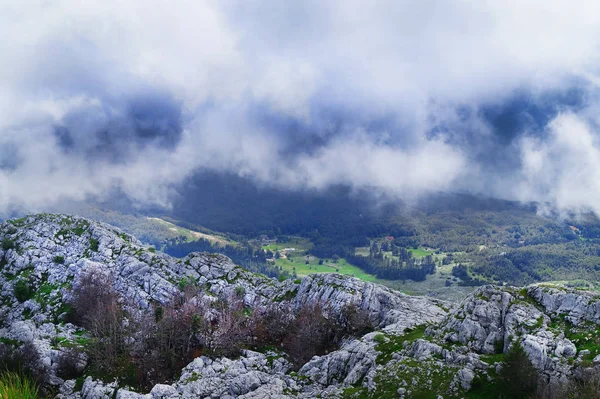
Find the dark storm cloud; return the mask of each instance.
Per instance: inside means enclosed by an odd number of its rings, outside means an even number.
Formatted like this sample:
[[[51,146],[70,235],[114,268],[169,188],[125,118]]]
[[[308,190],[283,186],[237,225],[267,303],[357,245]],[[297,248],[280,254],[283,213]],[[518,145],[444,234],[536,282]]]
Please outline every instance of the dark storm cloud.
[[[254,1],[171,3],[156,1],[63,2],[18,2],[0,5],[0,34],[9,39],[0,43],[0,195],[0,207],[20,206],[35,210],[64,199],[102,198],[117,191],[137,204],[169,206],[173,191],[198,171],[223,171],[286,190],[323,189],[343,185],[358,189],[372,188],[394,198],[413,199],[435,192],[470,192],[525,201],[539,201],[564,209],[600,209],[600,146],[598,136],[600,14],[597,2],[510,1],[506,2],[412,1]]]
[[[54,127],[53,131],[59,148],[68,155],[79,155],[91,161],[122,163],[127,163],[130,156],[134,156],[149,146],[154,146],[166,150],[173,150],[180,141],[182,132],[182,123],[181,106],[166,94],[162,93],[145,92],[127,100],[116,109],[111,110],[105,107],[93,111],[86,107],[74,110],[64,115],[60,125]]]

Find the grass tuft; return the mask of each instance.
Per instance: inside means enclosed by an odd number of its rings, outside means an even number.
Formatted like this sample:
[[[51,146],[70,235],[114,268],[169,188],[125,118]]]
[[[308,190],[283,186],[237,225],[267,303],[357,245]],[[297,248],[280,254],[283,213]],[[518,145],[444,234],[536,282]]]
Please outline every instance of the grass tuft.
[[[34,382],[21,374],[9,372],[0,373],[0,399],[38,399],[38,389]]]

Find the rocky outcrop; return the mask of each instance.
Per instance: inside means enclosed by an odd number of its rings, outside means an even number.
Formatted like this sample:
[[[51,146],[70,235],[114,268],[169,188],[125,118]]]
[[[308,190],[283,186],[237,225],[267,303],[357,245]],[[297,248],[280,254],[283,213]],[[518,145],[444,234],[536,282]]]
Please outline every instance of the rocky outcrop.
[[[338,315],[346,304],[353,304],[366,311],[374,324],[391,331],[400,331],[421,321],[439,321],[446,313],[442,302],[424,298],[414,298],[375,284],[336,274],[309,275],[300,282],[290,281],[278,282],[261,275],[249,272],[235,265],[226,257],[214,254],[194,253],[182,259],[175,259],[142,244],[136,239],[109,225],[71,216],[57,215],[37,215],[4,223],[0,228],[2,269],[0,275],[3,307],[0,311],[0,338],[15,343],[32,343],[40,355],[44,366],[52,372],[62,351],[57,341],[75,342],[81,338],[81,330],[69,323],[64,323],[63,318],[71,288],[89,269],[112,275],[115,288],[130,309],[149,309],[151,303],[165,304],[170,300],[183,282],[192,281],[203,288],[207,299],[243,292],[244,304],[249,307],[257,307],[278,303],[298,308],[305,304],[320,304],[327,307],[333,316]],[[160,397],[166,395],[220,397],[285,397],[299,390],[300,385],[289,375],[282,359],[275,361],[269,369],[264,367],[265,355],[247,352],[245,356],[235,360],[198,358],[183,371],[182,378],[175,385],[159,386],[143,397]],[[315,367],[320,361],[330,364],[328,376],[317,378],[320,390],[325,385],[342,381],[351,384],[361,379],[373,367],[374,345],[358,340],[346,343],[340,351],[320,359],[313,359]],[[64,382],[54,376],[52,382],[63,385],[62,397],[100,398],[113,396],[132,399],[137,394],[88,378],[79,393],[66,393],[73,382]],[[20,281],[27,282],[29,292],[20,297],[17,293]],[[310,373],[300,372],[300,381],[304,381]],[[312,392],[309,386],[304,392]]]
[[[410,397],[432,391],[444,397],[459,397],[473,387],[474,381],[492,379],[503,356],[515,342],[519,342],[545,380],[557,384],[563,383],[579,365],[600,363],[600,338],[588,331],[596,331],[600,322],[600,294],[541,285],[524,288],[485,286],[475,291],[457,306],[430,298],[408,296],[379,285],[336,274],[315,274],[298,281],[276,281],[240,268],[222,255],[196,253],[179,260],[158,252],[112,226],[75,217],[58,215],[38,215],[4,223],[0,227],[0,302],[0,340],[11,345],[31,344],[40,356],[40,366],[50,371],[50,383],[60,387],[58,397],[64,399],[118,398],[122,399],[195,398],[275,398],[350,397],[363,394],[372,397]],[[345,305],[352,304],[365,311],[376,330],[359,338],[344,341],[338,349],[322,356],[316,356],[294,372],[284,353],[244,351],[238,359],[197,357],[182,370],[179,378],[169,384],[158,384],[149,392],[137,393],[113,383],[86,378],[84,382],[63,381],[53,372],[62,353],[62,342],[74,343],[86,338],[85,332],[64,320],[72,288],[89,269],[109,274],[129,311],[143,312],[158,304],[165,304],[189,281],[200,287],[205,300],[213,301],[220,296],[238,295],[249,309],[275,304],[291,309],[317,304],[327,308],[331,317],[341,316]],[[84,368],[86,360],[79,359],[78,367]]]
[[[591,292],[568,290],[564,288],[541,285],[528,287],[527,292],[539,305],[543,307],[545,312],[552,315],[564,315],[567,320],[574,324],[579,324],[587,322],[600,323],[600,294]]]

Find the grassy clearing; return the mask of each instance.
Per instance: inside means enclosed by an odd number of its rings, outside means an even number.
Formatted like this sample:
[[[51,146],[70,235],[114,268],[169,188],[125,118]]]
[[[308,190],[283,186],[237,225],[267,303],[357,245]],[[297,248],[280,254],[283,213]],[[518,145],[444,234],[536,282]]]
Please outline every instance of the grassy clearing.
[[[293,237],[289,240],[284,242],[279,242],[262,247],[263,249],[273,251],[278,251],[283,254],[282,258],[275,260],[275,265],[291,273],[295,272],[300,277],[315,273],[339,273],[356,277],[365,281],[374,282],[381,282],[383,281],[374,276],[366,273],[359,268],[348,263],[345,259],[341,258],[336,261],[329,259],[323,259],[322,264],[318,264],[322,259],[306,254],[312,248],[312,243],[309,239],[298,237]],[[293,248],[293,251],[285,251],[286,248]]]
[[[327,262],[324,261],[322,265],[319,265],[319,259],[314,257],[310,257],[307,264],[304,256],[293,255],[291,262],[289,259],[277,259],[275,262],[276,266],[279,266],[291,273],[295,270],[297,275],[300,277],[315,273],[338,273],[351,276],[356,277],[364,281],[381,283],[383,280],[378,279],[377,277],[366,273],[359,268],[348,263],[345,259],[341,258],[335,264],[330,260]]]
[[[38,390],[34,383],[31,380],[24,376],[16,373],[6,372],[0,374],[0,398],[5,399],[38,399]]]
[[[288,241],[264,246],[265,250],[280,251],[286,248],[293,248],[297,250],[290,253],[292,259],[276,259],[274,264],[291,273],[295,272],[300,277],[315,273],[331,273],[335,272],[356,277],[364,281],[378,283],[398,291],[413,295],[433,295],[442,299],[457,301],[462,299],[469,293],[473,291],[476,287],[459,287],[455,281],[451,286],[446,286],[446,280],[452,277],[452,268],[455,264],[436,266],[436,274],[427,276],[426,281],[418,282],[407,280],[388,280],[380,279],[373,275],[366,273],[359,268],[350,264],[343,257],[335,263],[331,260],[323,260],[323,264],[319,265],[319,258],[306,256],[306,252],[311,248],[312,244],[307,238],[294,238]],[[418,257],[433,255],[436,261],[441,261],[447,254],[434,254],[430,248],[412,248],[413,256]],[[357,247],[354,253],[369,256],[369,247]],[[391,252],[385,254],[391,257]]]
[[[585,366],[592,366],[592,361],[596,356],[600,354],[600,328],[596,328],[596,325],[589,323],[582,325],[575,326],[566,320],[562,319],[565,325],[565,336],[575,344],[578,352],[582,350],[587,350],[590,352],[582,357],[583,362]]]
[[[381,283],[393,289],[412,295],[430,295],[441,299],[453,301],[460,301],[478,287],[459,286],[457,280],[452,277],[452,268],[455,264],[446,265],[436,266],[436,270],[434,274],[427,276],[425,281],[418,282],[409,280],[383,280]],[[450,286],[445,285],[449,278],[452,282]]]
[[[266,250],[276,251],[280,251],[286,248],[293,248],[295,249],[294,253],[304,254],[307,251],[312,248],[312,243],[309,239],[297,237],[293,237],[288,241],[278,242],[274,244],[270,244],[262,247]]]
[[[429,251],[423,248],[411,248],[408,250],[412,253],[413,257],[419,258],[420,257],[424,257],[430,255],[434,254],[433,253],[432,251]]]
[[[157,217],[148,217],[147,219],[160,225],[166,228],[171,232],[177,235],[181,236],[185,236],[188,242],[195,241],[199,239],[205,239],[209,241],[214,245],[215,244],[223,247],[227,245],[238,245],[235,241],[229,239],[223,236],[215,234],[208,234],[195,231],[187,229]]]
[[[405,386],[406,398],[419,399],[435,399],[441,397],[450,398],[463,397],[450,393],[450,385],[458,369],[457,367],[441,367],[434,361],[420,361],[410,358],[405,358],[395,364],[386,366],[379,370],[374,378],[375,387],[371,392],[359,385],[345,389],[341,397],[345,399],[371,399],[398,398],[398,388]]]

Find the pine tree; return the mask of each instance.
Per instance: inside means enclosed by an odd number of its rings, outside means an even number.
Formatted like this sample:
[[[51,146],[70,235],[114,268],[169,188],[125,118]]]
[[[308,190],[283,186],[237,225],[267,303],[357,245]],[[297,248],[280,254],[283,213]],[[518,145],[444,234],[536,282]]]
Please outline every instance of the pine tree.
[[[538,372],[531,362],[521,344],[518,342],[511,346],[502,364],[502,368],[499,375],[499,378],[503,388],[502,399],[526,399],[531,397],[536,393],[538,382]]]

